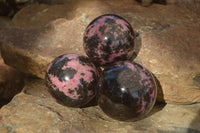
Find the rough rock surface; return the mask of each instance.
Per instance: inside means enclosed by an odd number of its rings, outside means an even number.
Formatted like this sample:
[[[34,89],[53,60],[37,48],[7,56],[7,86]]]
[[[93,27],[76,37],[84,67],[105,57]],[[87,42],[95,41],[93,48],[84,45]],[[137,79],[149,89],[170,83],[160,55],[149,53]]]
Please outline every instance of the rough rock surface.
[[[12,23],[11,19],[10,19],[6,17],[1,17],[0,15],[0,30],[2,30],[2,29],[12,25]]]
[[[30,5],[19,11],[13,19],[13,21],[15,28],[6,29],[1,34],[1,45],[2,55],[5,60],[6,64],[10,65],[22,71],[44,78],[45,71],[49,62],[59,55],[66,53],[77,53],[84,54],[82,46],[83,40],[82,40],[84,30],[91,20],[100,15],[107,13],[114,13],[126,18],[137,32],[139,32],[142,40],[140,51],[135,61],[152,71],[160,83],[162,90],[159,91],[158,100],[176,104],[187,104],[200,102],[200,52],[199,54],[200,48],[200,19],[196,13],[185,8],[171,4],[166,6],[154,4],[148,8],[140,6],[139,4],[132,0],[123,0],[121,1],[107,0],[103,2],[98,0],[92,1],[78,1],[70,1],[62,5]]]
[[[92,106],[85,108],[72,108],[66,107],[56,103],[50,96],[46,89],[45,85],[43,80],[39,79],[32,79],[27,82],[26,86],[23,90],[23,92],[15,96],[11,102],[7,105],[3,106],[0,111],[0,129],[1,133],[9,133],[13,132],[20,133],[36,133],[34,132],[41,133],[90,133],[142,133],[146,132],[159,133],[173,132],[178,133],[187,133],[192,132],[196,133],[200,132],[200,104],[186,105],[176,105],[166,104],[168,105],[157,104],[147,117],[139,121],[134,122],[121,122],[112,119],[108,117],[102,112],[98,106]]]
[[[22,73],[11,67],[10,67],[4,63],[0,55],[0,108],[4,105],[11,101],[12,98],[21,91],[24,86],[24,79],[25,75]]]

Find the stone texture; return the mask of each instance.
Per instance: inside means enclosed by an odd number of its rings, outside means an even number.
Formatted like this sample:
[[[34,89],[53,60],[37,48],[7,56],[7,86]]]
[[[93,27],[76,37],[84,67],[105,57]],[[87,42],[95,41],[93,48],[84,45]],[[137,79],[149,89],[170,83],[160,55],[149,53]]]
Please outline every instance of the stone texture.
[[[200,0],[167,0],[167,3],[170,4],[174,4],[182,8],[185,8],[191,11],[196,14],[200,17],[200,9],[199,11],[200,5]]]
[[[0,55],[0,108],[4,105],[11,101],[12,98],[21,91],[24,86],[24,74],[11,67],[7,66],[3,61],[3,60]]]
[[[200,104],[186,105],[173,105],[169,104],[165,105],[161,104],[157,104],[146,118],[139,121],[133,122],[122,122],[112,119],[108,117],[102,112],[98,106],[92,106],[85,108],[72,108],[66,107],[56,103],[50,96],[46,89],[44,81],[40,79],[29,79],[22,93],[16,95],[13,99],[9,104],[2,107],[0,111],[0,129],[1,133],[8,133],[12,132],[21,133],[36,133],[64,133],[68,132],[73,133],[115,133],[142,133],[146,132],[159,133],[172,132],[181,133],[196,132],[194,133],[200,132]]]
[[[1,30],[7,27],[12,25],[12,22],[10,18],[0,16],[0,30]]]
[[[59,55],[66,53],[77,53],[84,54],[82,46],[83,41],[82,40],[84,30],[91,20],[100,15],[107,13],[114,13],[126,18],[137,32],[139,32],[143,44],[137,48],[141,50],[140,51],[135,61],[141,64],[152,72],[158,80],[161,89],[159,89],[158,100],[176,104],[188,104],[200,102],[200,52],[200,36],[200,19],[195,11],[191,11],[187,9],[172,3],[166,6],[154,4],[148,8],[140,6],[140,4],[132,0],[123,0],[117,2],[113,0],[100,1],[96,0],[92,1],[89,0],[85,1],[75,0],[77,1],[70,1],[62,5],[29,5],[18,12],[13,19],[13,21],[15,28],[12,28],[4,30],[1,35],[1,45],[2,55],[5,60],[6,64],[10,65],[24,72],[36,75],[41,78],[44,78],[45,71],[49,62]]]
[[[29,0],[29,3],[42,3],[51,5],[58,4],[63,4],[68,2],[71,0]]]

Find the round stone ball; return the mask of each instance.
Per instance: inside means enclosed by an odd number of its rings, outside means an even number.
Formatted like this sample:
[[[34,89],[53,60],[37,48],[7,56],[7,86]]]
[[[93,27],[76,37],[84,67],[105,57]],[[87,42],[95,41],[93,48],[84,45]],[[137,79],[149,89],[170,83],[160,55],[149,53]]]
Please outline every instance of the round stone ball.
[[[156,100],[157,92],[156,85],[154,79],[154,78],[151,73],[147,69],[136,63],[133,63],[126,61],[117,64],[111,68],[103,71],[98,84],[98,103],[103,112],[112,118],[117,120],[124,121],[135,121],[140,119],[144,117],[152,108],[153,107]]]
[[[47,70],[45,79],[48,90],[52,96],[52,97],[56,99],[58,103],[60,103],[63,105],[71,107],[80,107],[86,104],[94,98],[96,91],[95,91],[99,73],[98,70],[93,63],[89,61],[88,57],[80,55],[74,54],[65,54],[67,55],[62,55],[54,59],[49,65]]]
[[[130,59],[134,53],[134,49],[136,38],[136,37],[133,30],[131,25],[123,18],[119,16],[111,14],[107,14],[98,17],[91,22],[87,27],[84,34],[83,42],[84,49],[89,58],[97,65],[103,67],[109,66],[114,64],[118,61],[122,61]]]

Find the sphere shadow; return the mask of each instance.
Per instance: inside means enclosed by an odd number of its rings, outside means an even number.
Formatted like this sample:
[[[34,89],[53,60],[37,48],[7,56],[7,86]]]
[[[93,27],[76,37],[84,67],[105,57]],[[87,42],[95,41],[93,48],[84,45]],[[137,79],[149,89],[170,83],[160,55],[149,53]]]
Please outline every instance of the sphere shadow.
[[[92,100],[85,105],[84,105],[81,107],[79,108],[86,108],[96,106],[98,105],[96,95]]]
[[[166,105],[167,104],[162,102],[156,101],[155,105],[154,106],[150,112],[143,118],[145,118],[149,117],[162,110]]]
[[[166,103],[164,99],[164,96],[162,87],[160,83],[160,82],[156,76],[152,73],[153,76],[157,87],[157,101],[161,102]]]
[[[195,119],[192,120],[192,122],[190,123],[190,126],[191,128],[189,128],[187,129],[187,133],[200,133],[200,109],[198,110],[198,113]],[[192,127],[195,127],[195,124],[197,129],[194,129]],[[198,127],[197,125],[199,125]],[[198,130],[197,130],[198,129]]]
[[[8,66],[3,63],[0,62],[0,108],[7,104],[12,100],[14,96],[21,92],[25,85],[25,74],[21,72],[20,72],[13,68]]]

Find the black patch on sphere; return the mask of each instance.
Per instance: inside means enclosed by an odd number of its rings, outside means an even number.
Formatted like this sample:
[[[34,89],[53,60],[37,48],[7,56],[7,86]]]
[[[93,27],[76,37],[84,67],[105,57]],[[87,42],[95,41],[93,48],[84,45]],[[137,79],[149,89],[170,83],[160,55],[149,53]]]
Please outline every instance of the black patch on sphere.
[[[121,102],[121,98],[119,97],[120,91],[120,86],[117,80],[118,74],[126,68],[122,67],[119,67],[117,68],[112,68],[112,72],[111,70],[106,71],[105,73],[105,70],[102,76],[103,76],[103,77],[101,89],[102,93],[106,95],[108,97],[113,101],[119,103]]]
[[[92,77],[95,81],[97,79],[97,75],[96,74],[93,70],[90,70],[88,71],[92,73]],[[97,69],[97,73],[98,75],[98,71]]]
[[[84,73],[79,74],[83,76],[86,74]]]
[[[63,55],[59,57],[58,57],[54,60],[52,65],[48,72],[48,74],[51,74],[58,77],[60,72],[60,71],[64,65],[66,65],[68,61],[70,61],[67,57],[61,60],[61,59]]]
[[[70,94],[74,93],[74,90],[68,89],[68,91]]]
[[[103,35],[105,33],[106,25],[102,25],[99,29],[100,33]]]
[[[95,67],[94,66],[91,62],[90,59],[84,56],[80,56],[79,59],[80,64],[84,66],[87,65],[91,67]]]
[[[79,81],[81,85],[79,85],[79,89],[77,90],[77,94],[80,94],[81,96],[81,98],[86,99],[87,99],[87,97],[88,91],[87,93],[88,85],[89,85],[82,77]]]
[[[119,83],[120,87],[125,87],[129,89],[131,91],[129,92],[134,92],[140,90],[144,88],[144,86],[140,86],[142,85],[138,82],[142,79],[141,78],[138,71],[134,71],[131,69],[128,68],[120,72],[120,74],[118,74],[117,81]]]
[[[127,59],[127,55],[125,54],[122,55],[117,57],[115,57],[114,61],[117,62],[117,61],[126,60]]]
[[[109,45],[105,45],[107,46],[103,46],[102,51],[103,49],[103,54],[106,54],[104,55],[108,54],[107,55],[112,54],[112,50]]]
[[[86,54],[90,57],[90,58],[94,56],[98,56],[97,49],[96,51],[97,47],[97,46],[99,42],[99,38],[97,34],[93,35],[90,39],[89,37],[85,42],[86,46],[86,49],[88,49],[89,53]]]
[[[79,80],[83,87],[83,88],[87,88],[88,83],[82,78]],[[80,90],[80,89],[79,88],[79,90]]]

